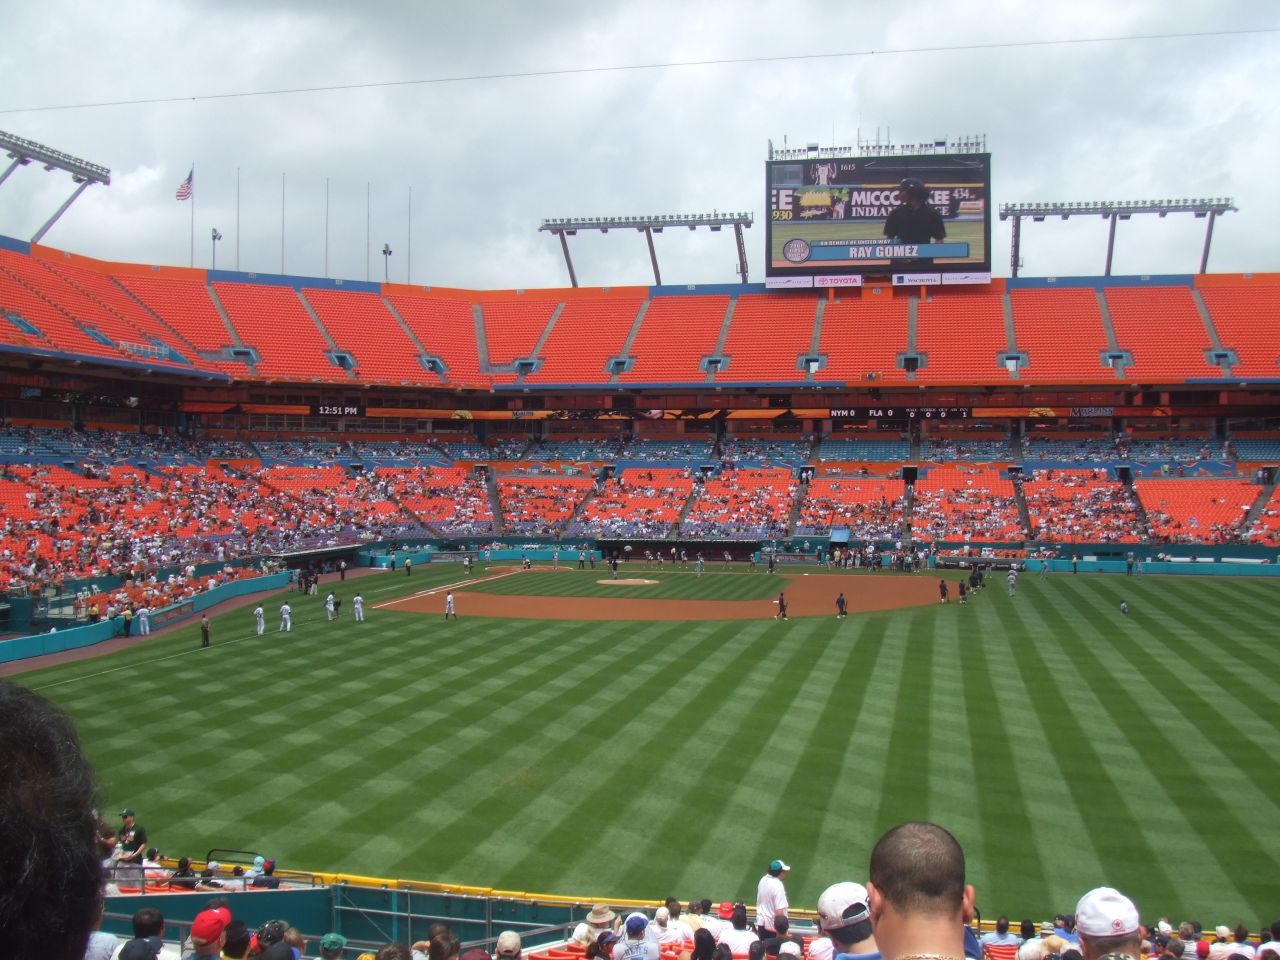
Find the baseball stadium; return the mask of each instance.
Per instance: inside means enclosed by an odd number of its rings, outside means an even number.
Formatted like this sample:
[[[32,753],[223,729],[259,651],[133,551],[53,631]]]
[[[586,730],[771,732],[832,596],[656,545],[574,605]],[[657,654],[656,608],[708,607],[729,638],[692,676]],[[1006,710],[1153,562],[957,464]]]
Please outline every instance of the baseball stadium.
[[[941,824],[963,847],[975,938],[1022,916],[1069,939],[1082,892],[1114,886],[1138,904],[1152,958],[1168,947],[1163,921],[1204,920],[1206,957],[1221,923],[1251,959],[1280,905],[1280,650],[1271,634],[1280,583],[1280,274],[1208,271],[1214,222],[1237,212],[1231,199],[995,205],[985,137],[905,145],[769,148],[765,161],[764,278],[750,280],[744,234],[753,214],[544,220],[540,230],[563,257],[570,286],[486,289],[119,261],[43,242],[65,205],[32,240],[0,235],[0,672],[5,693],[69,718],[92,774],[106,897],[99,929],[127,941],[141,911],[162,911],[167,949],[203,944],[213,896],[271,952],[278,917],[331,957],[390,956],[384,943],[431,955],[443,922],[461,949],[546,960],[599,956],[578,925],[605,914],[708,929],[719,905],[744,904],[764,932],[761,873],[784,876],[797,955],[823,960],[824,890],[840,881],[864,882],[877,839],[905,821]],[[1192,214],[1207,227],[1199,272],[1123,275],[1110,269],[1115,228],[1141,214]],[[1087,276],[1020,276],[1020,230],[1074,214],[1107,222],[1106,272]],[[734,282],[662,282],[653,234],[699,225],[735,234]],[[580,286],[568,244],[610,228],[646,235],[654,283]],[[111,172],[27,139],[4,134],[13,168],[34,160],[104,186]],[[1009,277],[993,273],[993,236],[1008,222],[1014,239]],[[6,735],[8,783],[39,776]],[[1012,960],[1019,948],[973,939],[975,959]],[[662,960],[688,957],[693,940],[658,938]]]

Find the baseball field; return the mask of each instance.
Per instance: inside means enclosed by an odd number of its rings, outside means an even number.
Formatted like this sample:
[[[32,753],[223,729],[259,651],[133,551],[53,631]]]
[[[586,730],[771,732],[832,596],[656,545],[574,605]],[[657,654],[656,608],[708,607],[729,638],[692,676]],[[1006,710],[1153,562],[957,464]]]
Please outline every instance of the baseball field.
[[[458,565],[435,564],[338,583],[343,616],[328,623],[320,597],[293,596],[294,631],[277,633],[279,598],[267,602],[268,634],[256,637],[249,607],[215,616],[212,648],[201,650],[195,624],[109,655],[19,675],[75,717],[112,813],[130,804],[165,855],[202,857],[210,847],[260,850],[282,866],[596,897],[754,899],[755,884],[771,857],[787,860],[792,903],[809,907],[834,880],[864,880],[870,845],[888,825],[919,817],[944,823],[963,843],[983,914],[1040,917],[1071,908],[1082,891],[1105,882],[1133,895],[1145,915],[1257,926],[1280,902],[1280,650],[1272,631],[1277,585],[1258,579],[1024,575],[1013,598],[1001,576],[965,605],[937,603],[937,576],[709,567],[703,575],[627,564],[614,584],[607,569],[525,573],[489,569],[455,590],[459,620],[444,622],[442,588],[467,579]],[[350,597],[361,590],[368,619],[352,622]],[[779,590],[788,593],[790,621],[773,620]],[[850,598],[849,618],[836,619],[837,592]],[[616,618],[584,617],[602,603]]]

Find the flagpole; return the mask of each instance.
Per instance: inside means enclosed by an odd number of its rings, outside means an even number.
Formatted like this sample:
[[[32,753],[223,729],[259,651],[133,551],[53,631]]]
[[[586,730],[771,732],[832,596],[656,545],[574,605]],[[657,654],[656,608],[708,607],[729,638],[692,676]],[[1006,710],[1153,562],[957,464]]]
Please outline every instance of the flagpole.
[[[285,274],[285,204],[286,174],[282,171],[281,221],[281,275]]]
[[[196,202],[194,188],[194,159],[191,170],[191,184],[192,188],[191,199],[190,249],[190,266],[194,268],[194,219]]]
[[[237,166],[236,179],[236,267],[237,273],[240,269],[240,168]]]

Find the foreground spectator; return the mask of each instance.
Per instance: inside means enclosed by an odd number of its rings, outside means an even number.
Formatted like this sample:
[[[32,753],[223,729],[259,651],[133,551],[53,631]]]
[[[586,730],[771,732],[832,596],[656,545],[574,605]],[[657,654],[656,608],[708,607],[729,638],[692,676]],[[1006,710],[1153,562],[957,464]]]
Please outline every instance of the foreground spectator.
[[[624,926],[625,936],[613,946],[612,960],[659,960],[660,950],[657,942],[647,937],[648,920],[643,913],[633,912],[627,916]]]
[[[973,917],[974,887],[965,883],[965,859],[960,845],[948,831],[930,822],[907,822],[889,831],[877,842],[871,856],[869,881],[867,886],[872,923],[879,952],[888,960],[931,954],[954,958],[965,956],[965,929]]]
[[[229,909],[223,907],[215,909],[207,909],[196,915],[192,924],[190,934],[194,957],[198,958],[213,957],[220,957],[224,946],[226,929],[232,918]]]
[[[981,946],[985,947],[989,945],[1004,946],[1018,946],[1023,942],[1021,937],[1010,932],[1010,919],[1006,916],[1002,916],[997,919],[995,931],[984,934],[979,941]]]
[[[335,932],[325,933],[321,939],[319,960],[339,960],[343,957],[347,941],[345,937]]]
[[[95,782],[69,718],[44,698],[10,681],[0,679],[0,822],[0,875],[7,879],[0,887],[0,927],[5,955],[46,960],[81,960],[100,913],[102,872],[94,804]]]
[[[522,955],[522,942],[519,934],[510,930],[500,932],[495,945],[495,956],[499,958],[507,958],[507,960],[519,960]]]
[[[1130,899],[1112,888],[1100,887],[1085,894],[1076,905],[1076,928],[1080,938],[1081,950],[1085,960],[1098,960],[1105,956],[1116,954],[1139,957],[1141,946],[1140,921],[1137,908]]]
[[[868,891],[863,885],[852,882],[841,882],[828,887],[820,897],[818,904],[819,926],[830,942],[826,949],[819,948],[817,953],[829,957],[833,954],[855,957],[859,960],[879,960],[880,954],[873,932]],[[810,957],[816,955],[811,944]]]

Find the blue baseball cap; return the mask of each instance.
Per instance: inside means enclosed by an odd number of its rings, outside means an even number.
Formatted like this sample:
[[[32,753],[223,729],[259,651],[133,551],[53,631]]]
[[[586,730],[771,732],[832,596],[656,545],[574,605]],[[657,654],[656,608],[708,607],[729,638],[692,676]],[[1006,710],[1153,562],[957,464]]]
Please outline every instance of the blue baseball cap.
[[[632,935],[644,932],[646,929],[649,921],[645,915],[640,913],[632,913],[627,918],[625,924],[627,932]]]

